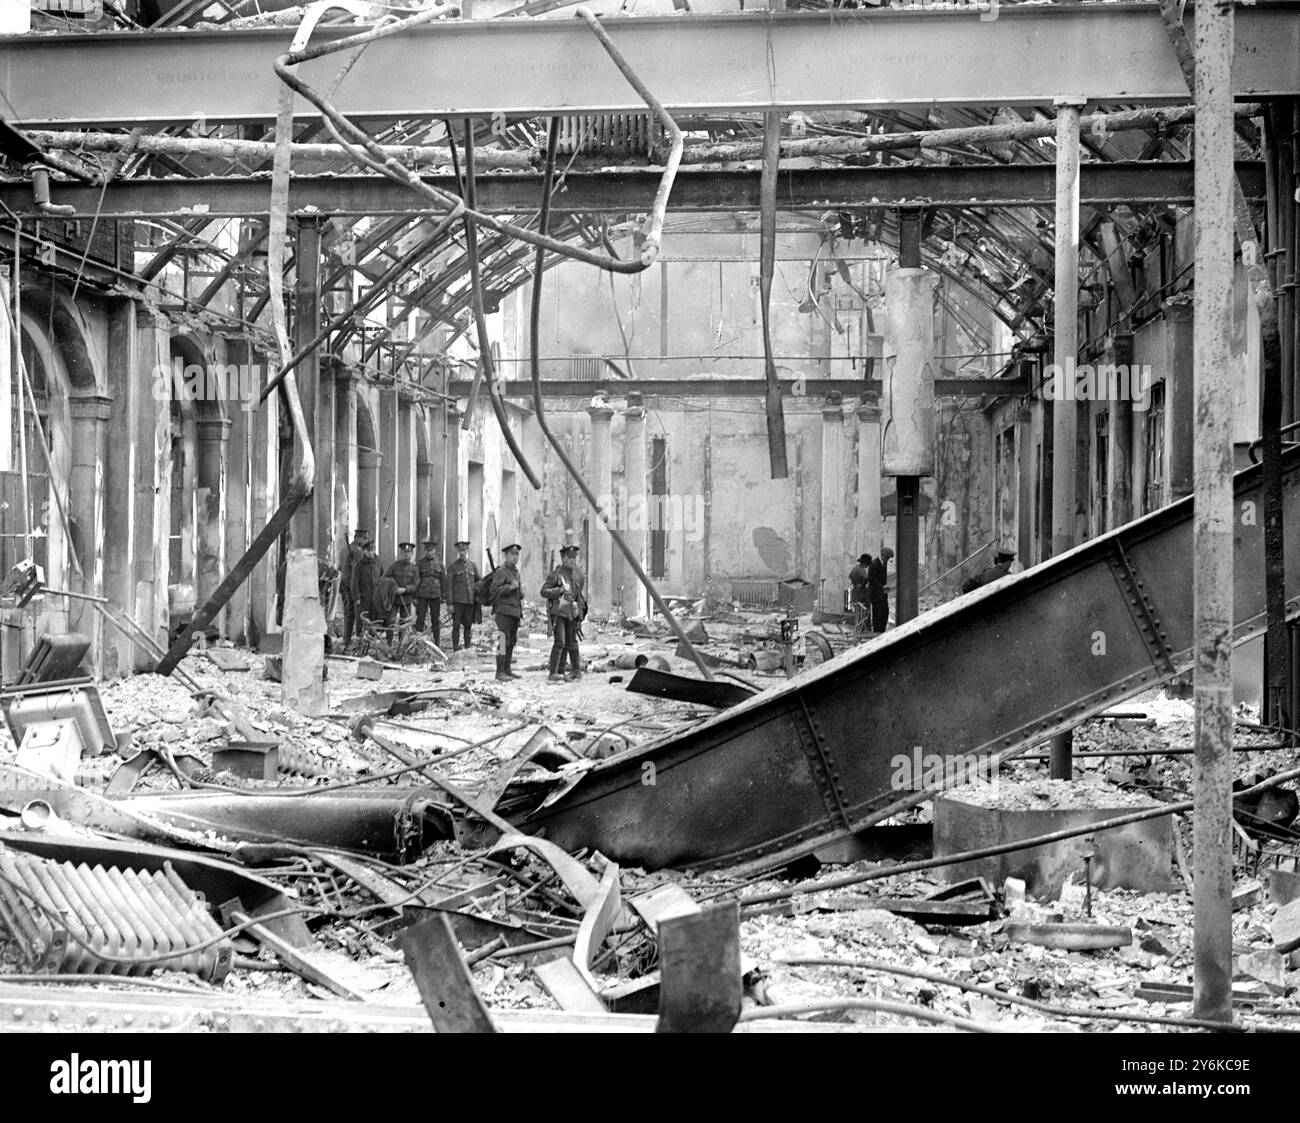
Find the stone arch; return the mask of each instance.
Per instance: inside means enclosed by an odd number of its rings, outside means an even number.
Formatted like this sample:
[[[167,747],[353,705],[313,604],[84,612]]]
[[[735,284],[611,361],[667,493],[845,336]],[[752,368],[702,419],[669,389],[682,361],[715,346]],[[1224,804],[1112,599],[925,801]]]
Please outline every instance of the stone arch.
[[[67,589],[74,568],[69,550],[75,549],[85,569],[85,554],[94,542],[72,522],[70,505],[73,458],[72,416],[70,407],[71,385],[62,349],[48,333],[38,314],[23,313],[20,324],[20,351],[37,404],[36,418],[15,370],[10,405],[10,434],[14,493],[5,511],[6,533],[22,535],[31,523],[30,545],[21,538],[6,538],[8,566],[28,556],[44,569],[47,586]],[[43,609],[38,612],[34,635],[67,629],[67,604],[58,598],[46,598]],[[25,447],[29,512],[22,516],[21,482]],[[48,455],[48,463],[39,446],[42,435]],[[21,417],[22,439],[18,436]]]
[[[44,326],[41,330],[48,331],[60,356],[65,374],[68,393],[74,395],[102,395],[107,393],[106,370],[98,348],[94,345],[92,332],[83,310],[65,293],[32,286],[24,288],[23,303],[35,312],[33,319]]]
[[[356,497],[357,527],[367,529],[378,538],[379,532],[378,519],[379,472],[380,456],[378,434],[378,420],[365,394],[357,393],[356,425],[353,440],[357,456],[357,492]]]

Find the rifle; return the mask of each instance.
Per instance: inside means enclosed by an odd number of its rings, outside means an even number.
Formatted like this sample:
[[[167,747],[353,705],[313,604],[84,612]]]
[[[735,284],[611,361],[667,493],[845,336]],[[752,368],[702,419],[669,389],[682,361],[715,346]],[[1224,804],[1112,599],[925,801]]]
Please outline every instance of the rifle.
[[[496,567],[497,567],[490,549],[488,549],[487,554],[490,566],[490,572],[494,572]]]

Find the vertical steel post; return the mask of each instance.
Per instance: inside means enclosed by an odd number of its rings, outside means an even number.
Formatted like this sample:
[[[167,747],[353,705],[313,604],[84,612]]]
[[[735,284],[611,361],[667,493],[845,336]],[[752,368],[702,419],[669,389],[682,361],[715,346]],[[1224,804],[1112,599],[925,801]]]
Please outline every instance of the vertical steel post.
[[[918,612],[919,556],[919,530],[918,501],[921,478],[914,476],[904,476],[896,479],[897,512],[896,521],[896,618],[899,625],[915,618]]]
[[[302,218],[297,223],[295,258],[296,280],[294,296],[293,332],[295,352],[310,343],[320,332],[320,266],[321,226],[319,218]],[[319,371],[319,355],[314,349],[298,366],[296,375],[303,414],[309,432],[315,433],[317,411]],[[292,538],[295,547],[315,550],[317,546],[316,524],[318,500],[302,504],[294,515],[292,522]],[[295,457],[300,459],[302,451],[295,436]],[[318,479],[323,466],[318,457],[317,470]]]
[[[896,570],[896,622],[902,624],[916,617],[919,609],[919,509],[920,476],[898,476],[896,480],[895,562]],[[899,268],[922,268],[922,211],[908,208],[899,211]]]
[[[1194,622],[1196,654],[1194,674],[1195,748],[1193,772],[1194,906],[1194,1016],[1227,1022],[1231,1021],[1232,934],[1231,779],[1232,687],[1231,664],[1234,512],[1233,497],[1232,395],[1229,332],[1232,321],[1233,232],[1232,203],[1234,129],[1231,72],[1234,43],[1234,21],[1232,4],[1216,0],[1198,5],[1195,14],[1195,170],[1194,174],[1195,298],[1193,317],[1195,410],[1194,491]]]
[[[1054,337],[1055,396],[1052,412],[1052,556],[1064,553],[1076,544],[1078,490],[1080,483],[1077,477],[1078,410],[1074,392],[1074,372],[1077,355],[1077,309],[1079,221],[1079,118],[1082,99],[1058,97],[1056,123]],[[1068,731],[1051,738],[1049,775],[1054,779],[1069,779],[1072,775],[1073,732]]]

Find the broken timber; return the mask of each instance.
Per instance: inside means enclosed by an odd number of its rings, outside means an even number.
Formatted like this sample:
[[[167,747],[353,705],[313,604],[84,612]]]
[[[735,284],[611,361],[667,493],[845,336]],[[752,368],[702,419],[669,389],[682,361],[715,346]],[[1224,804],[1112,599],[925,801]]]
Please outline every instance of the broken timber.
[[[929,792],[899,784],[895,759],[917,747],[943,758],[945,770],[990,775],[988,758],[1005,759],[1186,670],[1193,660],[1190,497],[910,622],[870,645],[849,650],[817,669],[742,702],[693,728],[600,762],[570,791],[549,806],[516,816],[517,825],[571,851],[587,846],[628,867],[775,868],[929,798]],[[1261,469],[1255,465],[1235,477],[1234,643],[1260,635],[1266,627]],[[1300,581],[1300,449],[1284,457],[1288,583]],[[945,705],[934,705],[934,683],[944,682]],[[1300,614],[1300,598],[1289,599],[1288,617]]]

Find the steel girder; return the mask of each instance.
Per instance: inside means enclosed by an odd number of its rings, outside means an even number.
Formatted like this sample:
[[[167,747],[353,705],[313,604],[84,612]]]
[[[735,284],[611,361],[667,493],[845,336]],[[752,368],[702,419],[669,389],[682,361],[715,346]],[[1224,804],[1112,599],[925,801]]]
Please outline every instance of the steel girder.
[[[603,25],[641,78],[670,110],[699,112],[804,108],[860,108],[941,103],[1005,105],[1043,103],[1046,94],[1075,94],[1097,102],[1154,103],[1186,101],[1187,89],[1155,4],[1144,3],[1002,7],[995,12],[920,10],[731,13],[606,19]],[[277,29],[38,35],[0,38],[0,90],[26,126],[274,119],[279,85],[270,64],[289,48],[293,30]],[[369,44],[332,99],[337,108],[351,116],[397,118],[460,115],[643,112],[643,104],[584,24],[574,19],[445,21]],[[1236,20],[1235,93],[1245,98],[1288,96],[1300,92],[1300,24],[1292,4],[1266,2],[1240,8]],[[339,70],[335,58],[302,64],[303,80],[327,89]],[[323,28],[314,43],[354,34],[356,28]]]
[[[783,209],[841,209],[865,206],[986,207],[1051,207],[1054,197],[1054,165],[901,166],[785,169],[779,174],[778,195]],[[266,215],[270,207],[269,183],[263,176],[115,180],[104,192],[96,186],[55,184],[54,201],[103,218],[174,216],[197,207],[205,219]],[[290,185],[289,205],[291,214],[350,216],[436,213],[427,199],[381,176],[295,176]],[[1192,162],[1088,163],[1081,168],[1081,200],[1084,205],[1192,203]],[[569,172],[552,208],[557,213],[639,213],[648,211],[660,178],[658,170]],[[678,174],[670,201],[672,212],[757,210],[759,170],[689,171]],[[513,174],[481,176],[476,183],[477,205],[486,212],[521,214],[536,210],[541,188],[541,175]],[[41,217],[26,184],[0,186],[0,202],[19,215]],[[1263,198],[1265,188],[1262,162],[1240,161],[1236,169],[1248,199]],[[425,181],[450,193],[458,190],[454,176],[432,175]]]
[[[960,598],[685,732],[599,763],[576,787],[547,808],[520,816],[516,824],[568,850],[590,847],[627,866],[775,867],[881,820],[922,797],[898,782],[898,759],[936,753],[951,772],[970,772],[971,762],[1013,755],[1187,669],[1193,662],[1192,501],[1190,497],[1030,569]],[[1257,465],[1235,479],[1234,643],[1262,634],[1265,628],[1262,471]],[[1285,456],[1287,587],[1300,581],[1300,448]],[[1287,600],[1288,616],[1300,615],[1300,596]]]
[[[589,397],[600,391],[621,395],[634,392],[649,396],[686,397],[763,397],[767,383],[761,379],[700,378],[681,379],[629,379],[575,380],[547,379],[542,382],[543,397]],[[935,378],[935,395],[973,397],[989,395],[1019,397],[1029,393],[1029,382],[1023,379]],[[834,392],[849,396],[881,393],[884,385],[880,379],[815,378],[803,380],[797,392],[794,379],[782,380],[782,391],[816,400]],[[531,380],[503,380],[498,385],[503,398],[530,399],[533,393]],[[469,397],[470,382],[454,381],[448,384],[447,393],[462,398]]]

